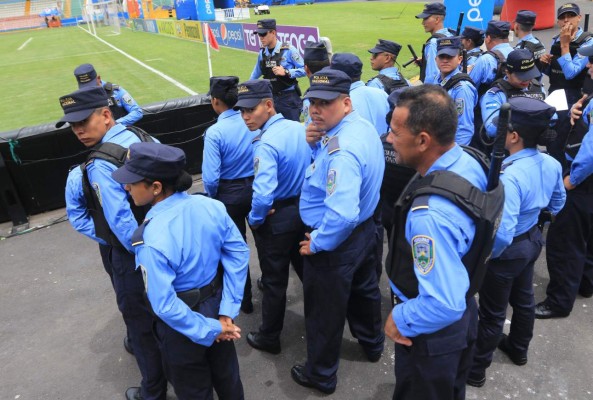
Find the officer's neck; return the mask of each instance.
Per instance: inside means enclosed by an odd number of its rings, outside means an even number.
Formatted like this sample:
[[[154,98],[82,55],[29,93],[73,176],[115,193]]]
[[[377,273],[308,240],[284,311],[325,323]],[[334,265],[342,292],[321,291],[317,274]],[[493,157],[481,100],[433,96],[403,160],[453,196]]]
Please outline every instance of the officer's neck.
[[[267,47],[270,52],[272,52],[275,48],[277,44],[277,38],[275,37],[270,43]]]
[[[421,157],[419,164],[415,168],[418,173],[422,176],[426,176],[427,172],[441,156],[450,150],[455,146],[454,142],[445,146],[438,144],[434,143],[425,153],[423,157]]]
[[[440,22],[442,23],[437,24],[430,33],[431,33],[431,35],[436,33],[444,28],[444,23]]]

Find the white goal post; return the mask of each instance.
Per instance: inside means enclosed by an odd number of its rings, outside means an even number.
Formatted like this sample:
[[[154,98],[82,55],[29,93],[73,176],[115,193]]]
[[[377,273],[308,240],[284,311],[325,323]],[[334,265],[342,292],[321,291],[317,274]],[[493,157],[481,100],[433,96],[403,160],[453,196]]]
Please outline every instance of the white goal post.
[[[123,6],[116,0],[112,0],[96,2],[90,0],[86,0],[82,6],[82,21],[78,21],[78,25],[93,35],[98,36],[110,36],[120,34],[122,25],[125,26],[126,22],[123,16]]]

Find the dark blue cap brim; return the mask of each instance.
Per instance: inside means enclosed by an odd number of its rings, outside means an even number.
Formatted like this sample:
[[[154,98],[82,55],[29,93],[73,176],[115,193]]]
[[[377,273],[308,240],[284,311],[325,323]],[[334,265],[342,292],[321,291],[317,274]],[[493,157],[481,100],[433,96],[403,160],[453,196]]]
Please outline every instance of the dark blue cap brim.
[[[377,54],[381,53],[386,52],[385,50],[377,48],[378,47],[374,47],[374,48],[368,50],[368,52],[373,54]]]
[[[237,102],[233,108],[234,110],[238,110],[241,108],[253,108],[257,106],[263,99],[264,98],[244,98],[246,99],[241,99],[237,101]]]
[[[448,56],[454,57],[459,55],[459,49],[453,48],[445,48],[437,51],[437,56],[443,54],[450,55]]]
[[[130,184],[140,182],[146,178],[142,176],[128,170],[125,165],[112,172],[112,178],[117,182],[121,184]]]
[[[73,112],[66,114],[55,124],[56,128],[60,128],[62,126],[67,122],[68,123],[80,122],[88,118],[95,110],[95,108],[90,108],[92,109],[87,109]]]
[[[523,72],[513,72],[513,73],[516,77],[522,81],[526,81],[541,77],[541,74],[538,68],[536,67],[535,67],[531,69]]]
[[[266,34],[268,32],[272,30],[273,29],[257,29],[251,34]]]
[[[421,13],[415,16],[415,18],[420,19],[424,19],[434,14],[423,13],[425,12]]]
[[[304,97],[307,99],[314,98],[325,100],[333,100],[343,93],[334,91],[318,90],[311,90],[309,89]]]

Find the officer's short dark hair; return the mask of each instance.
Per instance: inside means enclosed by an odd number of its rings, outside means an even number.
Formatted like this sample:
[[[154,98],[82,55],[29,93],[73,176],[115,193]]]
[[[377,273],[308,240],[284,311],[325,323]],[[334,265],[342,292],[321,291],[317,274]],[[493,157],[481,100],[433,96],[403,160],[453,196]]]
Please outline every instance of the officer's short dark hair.
[[[439,85],[424,84],[426,85],[414,86],[403,90],[399,96],[397,103],[397,107],[407,108],[409,111],[405,125],[413,134],[417,135],[424,130],[437,140],[440,145],[447,145],[454,142],[458,121],[458,114],[454,103],[452,99],[444,89]]]
[[[326,67],[330,66],[330,63],[329,58],[328,60],[318,61],[311,61],[305,62],[305,64],[308,68],[311,73],[314,74]]]
[[[230,109],[234,107],[238,100],[238,96],[236,88],[235,90],[230,90],[226,91],[222,97],[216,97],[221,101]]]
[[[523,32],[530,32],[532,31],[534,26],[533,25],[529,25],[516,22],[515,21],[515,25]]]
[[[475,47],[481,47],[484,42],[484,38],[480,37],[482,38],[476,39],[470,39],[475,45]]]

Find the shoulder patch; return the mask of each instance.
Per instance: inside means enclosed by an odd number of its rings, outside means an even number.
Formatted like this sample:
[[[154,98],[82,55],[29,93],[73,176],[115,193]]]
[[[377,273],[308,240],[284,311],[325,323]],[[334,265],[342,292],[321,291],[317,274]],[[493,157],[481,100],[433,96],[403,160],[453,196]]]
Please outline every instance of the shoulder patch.
[[[259,159],[257,156],[254,160],[254,176],[257,175],[259,167]]]
[[[291,57],[292,61],[298,64],[302,64],[304,63],[303,60],[298,52],[299,51],[293,51]]]
[[[417,235],[412,238],[412,253],[415,266],[422,275],[427,275],[433,268],[435,261],[435,257],[434,253],[435,247],[434,239],[428,236],[422,235]]]
[[[129,105],[133,105],[133,101],[134,102],[131,96],[127,93],[122,97],[123,102],[124,102]]]
[[[92,183],[92,187],[95,192],[97,198],[101,206],[102,206],[102,199],[99,184],[97,183]]]
[[[455,101],[455,105],[457,112],[458,116],[459,116],[463,115],[464,111],[465,103],[463,98],[456,98]]]
[[[336,170],[332,169],[331,168],[328,172],[327,178],[326,189],[328,196],[331,196],[335,191],[336,186],[337,184],[336,180],[337,176],[337,174]]]

